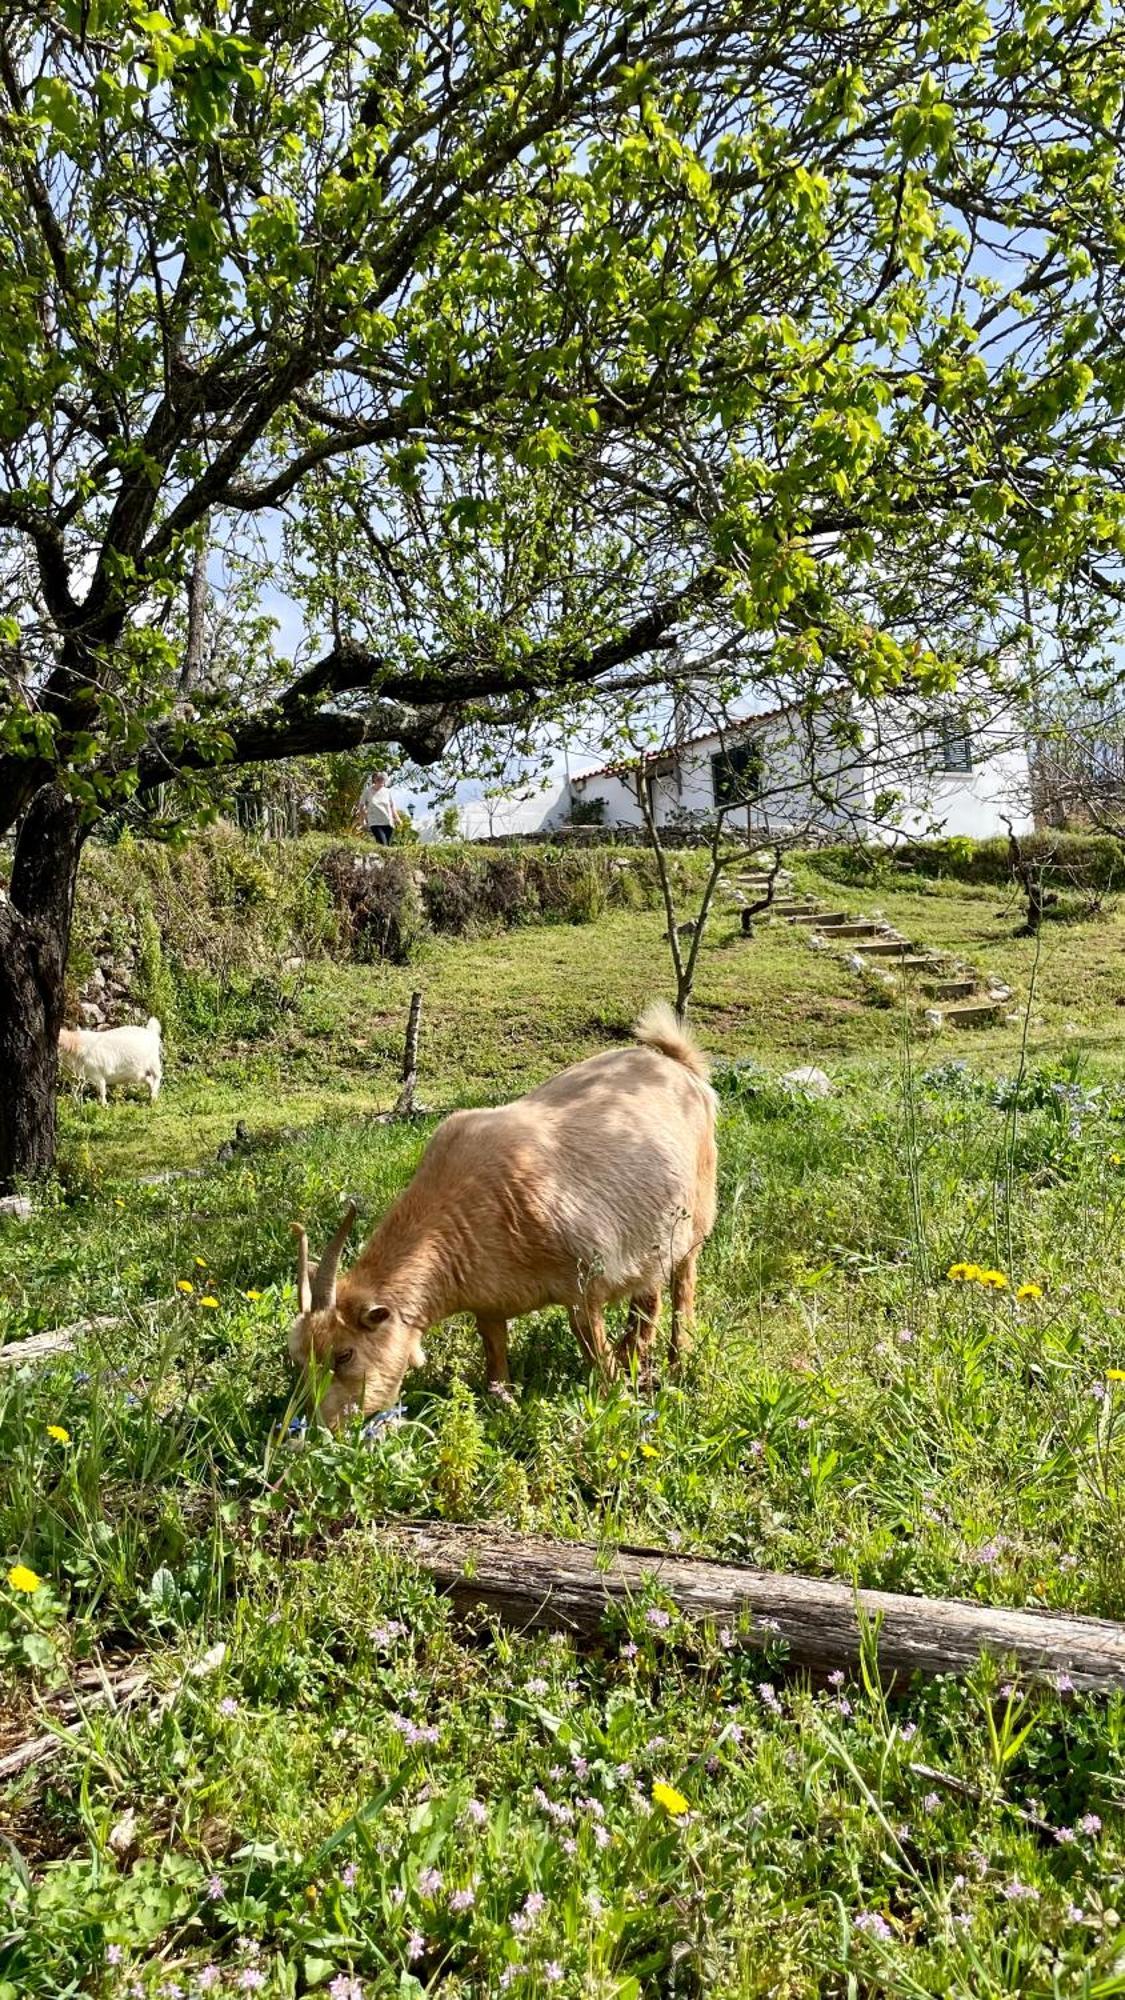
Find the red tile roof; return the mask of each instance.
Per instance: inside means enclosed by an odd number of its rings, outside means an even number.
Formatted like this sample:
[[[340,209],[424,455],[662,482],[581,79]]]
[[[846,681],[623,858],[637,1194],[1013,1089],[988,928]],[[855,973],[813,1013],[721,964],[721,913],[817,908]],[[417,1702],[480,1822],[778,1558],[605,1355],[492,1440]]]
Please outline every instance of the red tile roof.
[[[708,741],[749,731],[793,712],[795,704],[784,704],[731,723],[722,729],[714,727],[683,741],[662,747],[635,758],[623,758],[577,775],[570,780],[572,785],[584,785],[588,780],[609,775],[614,775],[646,765],[678,757],[682,751]]]

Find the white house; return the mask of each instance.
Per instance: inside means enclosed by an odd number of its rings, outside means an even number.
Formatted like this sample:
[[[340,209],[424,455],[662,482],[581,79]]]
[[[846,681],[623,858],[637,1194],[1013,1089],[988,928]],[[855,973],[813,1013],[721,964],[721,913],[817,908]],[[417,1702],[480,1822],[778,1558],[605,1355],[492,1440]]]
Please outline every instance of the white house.
[[[897,714],[890,726],[884,717],[826,707],[809,718],[796,707],[783,707],[700,733],[631,762],[613,763],[570,779],[569,799],[589,809],[599,800],[606,827],[644,825],[637,784],[644,783],[657,826],[707,819],[724,807],[760,839],[771,833],[892,841],[898,837],[968,836],[977,839],[1005,833],[1007,819],[1018,833],[1034,827],[1027,746],[1010,718],[975,719],[950,705]]]

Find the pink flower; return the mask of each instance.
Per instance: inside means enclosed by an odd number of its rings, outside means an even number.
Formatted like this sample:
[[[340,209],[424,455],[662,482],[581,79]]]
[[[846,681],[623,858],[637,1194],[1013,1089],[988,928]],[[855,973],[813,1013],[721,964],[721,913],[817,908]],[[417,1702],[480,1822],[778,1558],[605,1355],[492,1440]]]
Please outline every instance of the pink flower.
[[[350,1889],[355,1885],[358,1873],[357,1865],[353,1862],[348,1862],[341,1874],[341,1882],[343,1887]]]
[[[543,1978],[549,1984],[557,1984],[563,1980],[564,1974],[562,1966],[556,1961],[548,1961],[543,1968]]]
[[[1090,1812],[1081,1816],[1077,1823],[1079,1831],[1090,1837],[1097,1835],[1102,1830],[1102,1820],[1098,1814]]]
[[[457,1914],[470,1910],[475,1905],[475,1894],[472,1887],[464,1887],[453,1892],[449,1899],[449,1908],[452,1913]]]
[[[224,1899],[225,1891],[221,1879],[216,1875],[212,1875],[209,1879],[207,1885],[207,1895],[210,1900],[216,1901]]]
[[[425,1940],[421,1933],[415,1932],[407,1939],[406,1952],[409,1962],[414,1962],[423,1955],[425,1948]]]
[[[620,1657],[630,1660],[636,1658],[638,1653],[638,1648],[635,1642],[627,1641],[620,1649]]]
[[[202,1992],[212,1991],[220,1982],[221,1974],[218,1966],[213,1963],[208,1963],[195,1976],[195,1983],[198,1990]]]
[[[1069,1673],[1061,1670],[1056,1677],[1056,1687],[1059,1692],[1068,1692],[1073,1691],[1075,1685]]]
[[[900,1730],[900,1739],[904,1742],[910,1742],[917,1733],[917,1725],[911,1722],[903,1725]]]
[[[645,1615],[646,1622],[652,1629],[665,1630],[671,1625],[671,1614],[663,1609],[654,1607],[648,1610]]]
[[[779,1714],[783,1711],[775,1689],[771,1683],[763,1682],[758,1685],[758,1694],[764,1706],[772,1713]]]
[[[240,1989],[248,1992],[261,1990],[267,1983],[265,1974],[257,1968],[251,1967],[243,1971],[239,1976],[237,1983]]]
[[[940,1794],[934,1790],[924,1796],[922,1803],[923,1809],[926,1813],[931,1814],[937,1811],[942,1803]]]
[[[225,1717],[232,1717],[238,1714],[238,1702],[233,1696],[224,1696],[219,1703],[219,1713]]]
[[[1024,1883],[1017,1878],[1013,1878],[1003,1886],[1001,1893],[1004,1898],[1012,1902],[1027,1902],[1039,1900],[1039,1892],[1032,1886]]]
[[[853,1928],[863,1933],[888,1941],[893,1935],[884,1917],[880,1913],[873,1911],[861,1911],[853,1917]]]
[[[341,1973],[331,1983],[328,1989],[330,2000],[363,2000],[363,1991],[359,1980]]]
[[[1068,1845],[1073,1843],[1076,1838],[1074,1830],[1069,1826],[1062,1826],[1054,1830],[1054,1839],[1059,1844]]]
[[[429,1898],[435,1896],[442,1887],[443,1877],[440,1870],[431,1867],[423,1870],[419,1873],[417,1880],[417,1889],[422,1896]]]
[[[106,1950],[106,1963],[111,1966],[117,1966],[122,1962],[123,1954],[121,1946],[117,1944],[110,1944]]]
[[[843,1686],[845,1679],[845,1675],[842,1669],[837,1669],[828,1675],[828,1685],[834,1688],[839,1688]]]
[[[487,1825],[488,1816],[487,1809],[483,1803],[474,1798],[468,1801],[465,1808],[465,1818],[477,1826]]]

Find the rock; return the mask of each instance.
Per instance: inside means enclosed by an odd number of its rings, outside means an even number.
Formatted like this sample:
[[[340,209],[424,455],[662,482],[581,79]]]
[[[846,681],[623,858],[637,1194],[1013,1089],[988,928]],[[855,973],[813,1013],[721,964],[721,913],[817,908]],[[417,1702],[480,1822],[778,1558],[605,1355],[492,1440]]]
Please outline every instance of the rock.
[[[79,1003],[78,1010],[82,1027],[90,1029],[95,1029],[103,1025],[105,1020],[105,1014],[103,1008],[95,1002],[87,1000]]]
[[[104,971],[100,965],[95,967],[87,983],[89,988],[97,992],[103,990],[106,984],[106,977]]]
[[[294,954],[282,960],[282,970],[286,972],[295,972],[304,968],[306,961],[302,955]]]
[[[110,1830],[107,1839],[107,1844],[110,1850],[118,1859],[125,1860],[130,1858],[137,1846],[137,1816],[133,1809],[129,1808]]]
[[[856,975],[862,975],[866,970],[865,961],[858,953],[853,953],[849,955],[847,962],[849,967]]]
[[[831,950],[832,946],[827,938],[814,932],[810,932],[807,938],[808,948],[815,951]]]
[[[934,1008],[925,1009],[923,1017],[924,1024],[930,1031],[936,1033],[942,1029],[944,1018],[941,1010]]]
[[[989,984],[987,996],[990,1001],[1000,1003],[1010,1000],[1012,996],[1012,989],[1004,984]]]
[[[814,1066],[801,1066],[783,1074],[780,1081],[790,1089],[810,1098],[823,1099],[833,1095],[835,1088],[831,1080],[823,1070]]]
[[[17,1195],[8,1195],[0,1198],[0,1216],[7,1215],[19,1220],[29,1220],[32,1214],[32,1203],[29,1197]]]

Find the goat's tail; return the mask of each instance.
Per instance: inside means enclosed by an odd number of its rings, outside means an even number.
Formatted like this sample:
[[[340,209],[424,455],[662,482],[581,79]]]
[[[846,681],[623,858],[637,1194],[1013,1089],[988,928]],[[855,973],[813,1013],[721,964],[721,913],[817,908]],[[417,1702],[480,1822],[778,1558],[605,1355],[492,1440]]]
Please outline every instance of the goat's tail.
[[[159,1039],[162,1035],[162,1029],[161,1024],[158,1018],[154,1016],[147,1019],[145,1026],[147,1032],[154,1034]]]
[[[689,1031],[666,1002],[656,1001],[646,1007],[634,1027],[635,1037],[641,1044],[655,1049],[670,1059],[680,1063],[701,1080],[708,1081],[710,1074],[709,1062]]]

